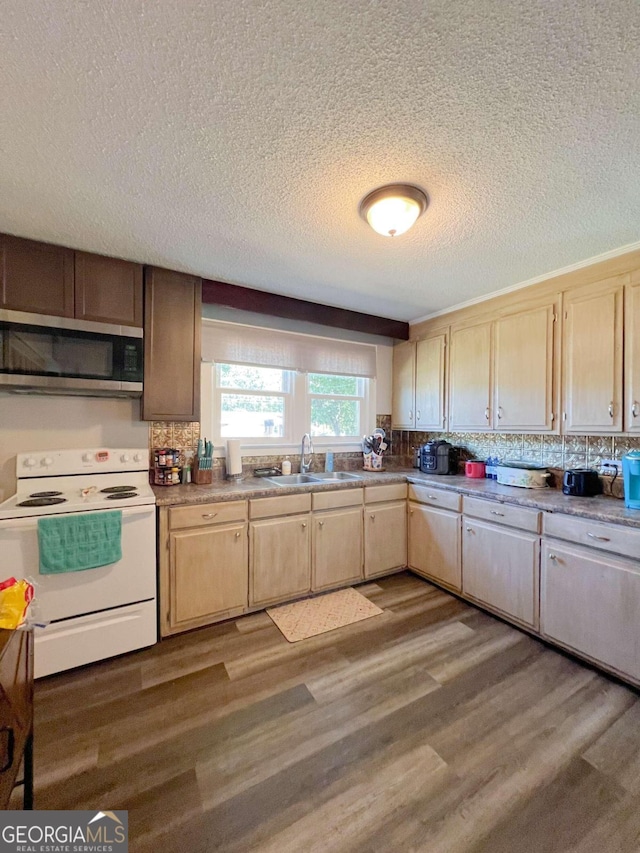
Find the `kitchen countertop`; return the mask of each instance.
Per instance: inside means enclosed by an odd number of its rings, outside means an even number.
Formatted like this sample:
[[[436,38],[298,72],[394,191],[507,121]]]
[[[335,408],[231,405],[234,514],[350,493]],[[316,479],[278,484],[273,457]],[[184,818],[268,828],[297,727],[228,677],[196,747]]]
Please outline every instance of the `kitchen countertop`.
[[[565,496],[560,489],[533,490],[501,485],[489,479],[474,479],[463,476],[439,476],[423,474],[415,468],[383,472],[352,471],[362,479],[349,481],[337,481],[299,486],[275,486],[260,478],[249,477],[240,482],[218,481],[208,485],[184,485],[169,487],[152,487],[157,499],[157,506],[171,506],[278,496],[405,482],[442,488],[463,494],[516,505],[632,527],[640,528],[640,511],[627,509],[621,499],[602,496],[587,498]]]

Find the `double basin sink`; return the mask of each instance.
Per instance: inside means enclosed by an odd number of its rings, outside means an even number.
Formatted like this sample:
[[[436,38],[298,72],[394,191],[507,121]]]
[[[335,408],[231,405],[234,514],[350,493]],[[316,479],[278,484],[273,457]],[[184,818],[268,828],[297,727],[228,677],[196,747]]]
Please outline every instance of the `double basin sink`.
[[[360,475],[339,471],[337,472],[322,472],[310,474],[296,474],[286,475],[264,478],[266,482],[283,487],[288,487],[300,485],[311,485],[326,482],[347,481],[362,480]]]

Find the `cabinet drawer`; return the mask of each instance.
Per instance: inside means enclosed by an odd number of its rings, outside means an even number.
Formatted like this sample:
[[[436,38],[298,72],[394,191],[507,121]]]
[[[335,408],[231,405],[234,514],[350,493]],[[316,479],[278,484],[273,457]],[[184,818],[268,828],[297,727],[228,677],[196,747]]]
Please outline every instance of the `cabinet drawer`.
[[[540,511],[506,504],[495,501],[484,500],[465,496],[463,502],[464,514],[499,524],[503,524],[536,533],[540,532]]]
[[[419,486],[410,484],[408,488],[408,495],[410,500],[435,506],[442,508],[459,512],[461,508],[461,495],[455,492],[447,491],[429,486]]]
[[[364,491],[365,497],[365,503],[383,502],[406,499],[407,495],[407,483],[398,483],[396,484],[374,486],[367,486]]]
[[[320,510],[362,505],[364,489],[360,488],[348,489],[315,493],[312,495],[313,501],[313,510]]]
[[[307,512],[311,509],[311,493],[291,495],[256,499],[250,501],[249,505],[251,519],[265,518],[273,516],[284,515]]]
[[[630,529],[620,525],[603,524],[598,522],[555,513],[544,514],[543,527],[544,534],[609,552],[619,554],[638,559],[640,552],[640,530]]]
[[[190,528],[222,523],[245,520],[247,516],[247,501],[231,501],[217,503],[193,505],[177,507],[171,507],[169,513],[169,524],[171,529],[182,528]]]

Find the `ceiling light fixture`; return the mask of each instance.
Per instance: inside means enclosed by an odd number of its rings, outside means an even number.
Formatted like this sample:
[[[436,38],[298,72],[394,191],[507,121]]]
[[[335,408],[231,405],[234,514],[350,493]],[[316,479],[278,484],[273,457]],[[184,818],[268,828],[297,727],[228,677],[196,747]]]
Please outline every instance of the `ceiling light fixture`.
[[[390,184],[378,188],[369,193],[360,203],[360,214],[376,232],[384,236],[397,237],[409,230],[428,206],[428,198],[425,192],[415,186],[406,184]]]

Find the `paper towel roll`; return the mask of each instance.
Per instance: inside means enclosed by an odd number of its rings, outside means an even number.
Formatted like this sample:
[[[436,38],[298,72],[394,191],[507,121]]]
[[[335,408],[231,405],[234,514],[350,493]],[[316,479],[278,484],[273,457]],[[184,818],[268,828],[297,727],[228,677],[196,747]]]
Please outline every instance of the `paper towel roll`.
[[[226,462],[227,476],[242,475],[241,441],[234,439],[227,442],[227,451]]]

